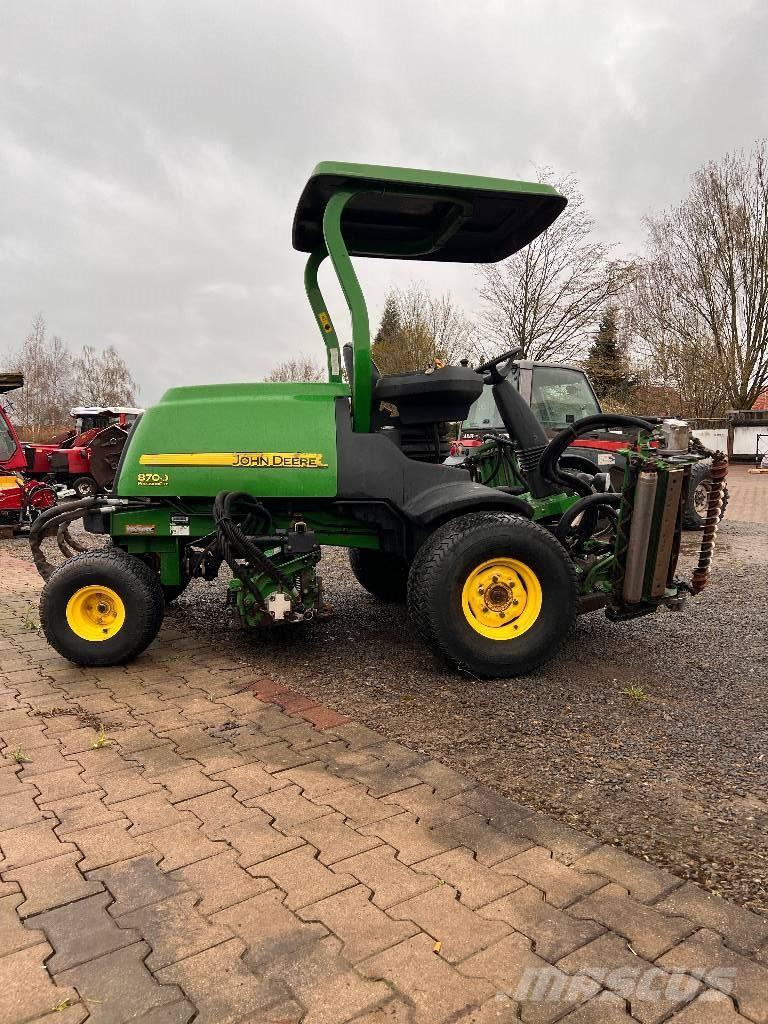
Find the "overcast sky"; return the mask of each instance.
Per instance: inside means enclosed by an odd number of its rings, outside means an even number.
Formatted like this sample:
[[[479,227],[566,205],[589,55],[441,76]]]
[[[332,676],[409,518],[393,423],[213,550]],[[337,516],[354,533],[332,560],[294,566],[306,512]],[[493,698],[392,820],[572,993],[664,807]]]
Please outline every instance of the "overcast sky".
[[[689,174],[701,163],[768,134],[768,4],[763,0],[529,0],[239,0],[4,0],[0,8],[0,354],[19,345],[38,310],[70,346],[116,344],[141,384],[140,402],[150,404],[171,384],[260,379],[277,361],[302,350],[322,356],[322,346],[302,291],[303,256],[291,249],[290,232],[295,202],[315,163],[330,159],[413,166],[517,178],[531,177],[533,164],[549,164],[580,179],[601,236],[630,252],[642,247],[642,214],[682,199]],[[386,286],[416,277],[452,293],[471,315],[477,299],[471,267],[367,261],[358,268],[377,323]],[[330,304],[342,336],[348,326],[329,287]]]

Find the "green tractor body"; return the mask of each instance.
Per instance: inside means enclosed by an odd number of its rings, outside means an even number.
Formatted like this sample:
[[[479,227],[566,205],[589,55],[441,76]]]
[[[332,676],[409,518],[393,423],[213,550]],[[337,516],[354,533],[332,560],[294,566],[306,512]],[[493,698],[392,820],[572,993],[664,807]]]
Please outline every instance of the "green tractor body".
[[[406,600],[415,627],[436,650],[461,667],[488,676],[515,675],[535,668],[558,651],[578,611],[604,606],[614,620],[678,605],[685,591],[701,589],[707,579],[722,483],[713,484],[698,573],[691,588],[675,577],[684,498],[692,467],[702,459],[684,424],[656,423],[624,417],[585,417],[551,439],[508,379],[518,353],[510,351],[480,367],[438,367],[428,372],[381,376],[371,360],[368,314],[351,257],[477,262],[500,260],[517,251],[550,225],[566,201],[547,185],[393,168],[321,163],[302,192],[294,220],[293,247],[308,253],[304,287],[326,350],[329,382],[214,385],[171,389],[135,423],[119,465],[111,498],[67,503],[42,516],[30,540],[39,569],[48,579],[41,601],[41,622],[51,643],[66,657],[83,664],[112,664],[135,657],[156,636],[164,608],[193,578],[214,579],[225,564],[230,569],[229,600],[248,627],[304,622],[330,614],[316,568],[323,544],[348,547],[352,571],[365,588],[383,600]],[[594,420],[635,427],[621,494],[607,491],[603,476],[561,458],[572,441],[595,427]],[[460,466],[446,465],[446,423],[463,418],[488,384],[509,436],[490,438]],[[110,548],[69,558],[55,573],[41,552],[42,536],[55,531],[66,554],[75,546],[66,525],[79,517],[91,532],[111,537]],[[349,308],[352,341],[342,349],[318,284],[318,267],[329,257]]]

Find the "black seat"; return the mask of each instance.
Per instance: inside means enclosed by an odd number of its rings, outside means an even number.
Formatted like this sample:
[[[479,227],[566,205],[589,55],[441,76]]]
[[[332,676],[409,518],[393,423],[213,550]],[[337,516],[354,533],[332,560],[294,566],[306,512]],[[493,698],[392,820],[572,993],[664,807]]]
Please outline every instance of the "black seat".
[[[376,380],[373,389],[373,404],[383,402],[396,406],[401,424],[405,426],[456,421],[465,419],[472,404],[481,394],[483,387],[482,378],[468,367],[447,366],[428,373],[410,373],[386,375]]]

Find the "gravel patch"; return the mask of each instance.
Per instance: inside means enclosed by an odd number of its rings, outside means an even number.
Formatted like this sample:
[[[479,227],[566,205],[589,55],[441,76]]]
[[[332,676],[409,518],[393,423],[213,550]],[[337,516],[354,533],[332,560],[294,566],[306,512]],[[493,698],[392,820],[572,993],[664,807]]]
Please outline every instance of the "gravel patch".
[[[346,552],[328,549],[320,566],[335,617],[329,622],[247,633],[234,623],[223,602],[226,581],[193,583],[167,614],[265,673],[400,741],[469,774],[506,795],[689,878],[745,906],[768,913],[768,710],[765,699],[768,526],[726,523],[721,527],[716,568],[710,587],[678,613],[664,612],[619,625],[609,623],[600,611],[581,617],[561,655],[537,674],[507,681],[484,681],[461,675],[440,661],[416,639],[402,607],[378,603],[361,589],[348,569]],[[691,570],[698,537],[688,534],[681,567]],[[3,542],[22,555],[25,541]]]

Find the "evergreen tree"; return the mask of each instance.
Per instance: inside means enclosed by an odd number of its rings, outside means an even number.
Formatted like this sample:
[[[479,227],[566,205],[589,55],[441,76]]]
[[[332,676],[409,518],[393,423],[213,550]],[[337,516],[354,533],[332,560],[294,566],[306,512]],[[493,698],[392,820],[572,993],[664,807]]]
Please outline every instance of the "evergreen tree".
[[[636,376],[632,372],[625,346],[621,337],[619,322],[619,310],[615,305],[609,305],[603,310],[585,364],[585,368],[589,376],[598,399],[608,407],[623,407],[628,404],[632,391],[638,383]]]

